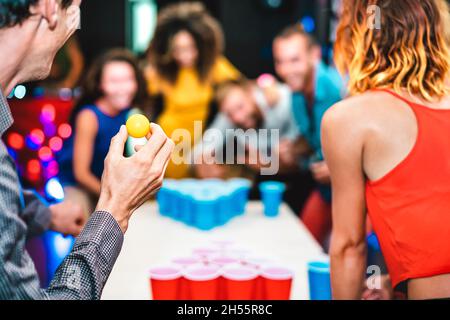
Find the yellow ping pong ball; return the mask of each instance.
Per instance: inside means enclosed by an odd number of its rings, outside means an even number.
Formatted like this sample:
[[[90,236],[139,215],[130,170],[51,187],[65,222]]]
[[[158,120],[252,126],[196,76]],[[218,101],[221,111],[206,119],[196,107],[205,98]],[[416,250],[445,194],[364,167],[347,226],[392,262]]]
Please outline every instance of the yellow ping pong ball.
[[[142,138],[147,136],[147,134],[151,132],[150,121],[145,116],[140,114],[136,114],[136,115],[131,116],[127,121],[126,125],[128,133],[131,137],[136,138]]]

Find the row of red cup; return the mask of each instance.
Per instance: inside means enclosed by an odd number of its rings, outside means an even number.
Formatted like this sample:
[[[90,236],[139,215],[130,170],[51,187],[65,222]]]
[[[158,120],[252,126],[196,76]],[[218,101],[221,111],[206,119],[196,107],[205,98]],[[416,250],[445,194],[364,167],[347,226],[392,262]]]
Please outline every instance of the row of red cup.
[[[231,244],[218,242],[215,247],[210,246],[194,249],[192,256],[173,259],[170,265],[152,268],[150,272],[150,284],[154,300],[290,300],[291,291],[294,274],[292,270],[274,263],[269,259],[253,256],[249,251],[235,248],[230,249]]]
[[[150,272],[150,280],[153,297],[154,300],[290,300],[292,283],[294,275],[290,269],[275,265],[271,266],[266,266],[259,270],[242,264],[231,264],[224,267],[210,264],[209,265],[201,264],[184,269],[180,266],[172,265],[154,268]]]

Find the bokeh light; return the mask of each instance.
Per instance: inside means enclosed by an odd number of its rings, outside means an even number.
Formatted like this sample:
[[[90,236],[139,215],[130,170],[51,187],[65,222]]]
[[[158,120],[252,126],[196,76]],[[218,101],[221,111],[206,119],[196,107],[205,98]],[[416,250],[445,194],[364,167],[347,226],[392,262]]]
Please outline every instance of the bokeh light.
[[[23,149],[24,145],[24,139],[20,134],[16,133],[12,133],[8,135],[7,143],[12,149],[19,150]]]
[[[35,143],[37,145],[41,145],[43,144],[45,140],[45,136],[44,132],[40,129],[33,129],[30,134],[30,138],[34,144]]]
[[[43,106],[41,113],[41,119],[45,122],[51,122],[55,121],[56,116],[56,112],[55,107],[51,104],[47,104]]]
[[[64,192],[63,188],[61,184],[57,178],[52,178],[46,183],[45,188],[46,195],[50,198],[55,200],[62,201],[64,198]]]
[[[56,126],[52,123],[45,123],[44,128],[44,132],[47,137],[52,137],[56,135],[56,130],[57,132]]]
[[[65,139],[69,138],[72,134],[72,129],[70,125],[66,123],[62,124],[58,127],[58,133],[61,138]]]
[[[31,175],[38,175],[40,174],[42,169],[41,170],[41,165],[39,161],[35,159],[31,160],[27,163],[27,172]]]
[[[56,177],[59,173],[59,165],[57,161],[53,160],[46,164],[45,169],[47,178],[51,178]]]
[[[59,137],[54,137],[50,139],[49,144],[50,147],[53,152],[57,152],[61,151],[61,150],[63,146],[63,140]]]
[[[47,162],[53,159],[53,154],[52,150],[48,147],[43,147],[39,149],[38,154],[39,157],[42,161]]]
[[[18,99],[23,99],[26,95],[27,91],[25,86],[21,85],[18,85],[14,90],[14,96]]]
[[[310,16],[306,16],[301,19],[301,23],[306,32],[311,33],[313,33],[314,32],[316,27],[315,22],[315,20]]]

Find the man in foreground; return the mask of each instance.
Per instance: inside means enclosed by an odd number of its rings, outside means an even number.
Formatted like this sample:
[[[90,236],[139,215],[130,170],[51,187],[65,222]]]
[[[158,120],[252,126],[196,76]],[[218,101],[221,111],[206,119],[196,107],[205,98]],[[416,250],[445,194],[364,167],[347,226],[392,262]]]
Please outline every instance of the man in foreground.
[[[153,125],[150,140],[137,154],[130,158],[123,158],[124,146],[128,136],[124,126],[112,141],[109,153],[106,159],[100,198],[97,208],[77,239],[71,253],[62,263],[48,289],[41,289],[36,271],[32,261],[25,249],[25,243],[29,235],[48,228],[52,222],[58,221],[54,229],[68,233],[77,233],[82,225],[80,210],[69,210],[61,214],[62,208],[47,210],[33,195],[22,195],[14,162],[9,156],[4,144],[0,142],[0,245],[0,299],[99,299],[105,283],[119,254],[131,215],[156,191],[160,188],[167,163],[173,149],[173,142],[169,140],[160,127]],[[0,8],[0,138],[11,125],[13,121],[5,98],[17,84],[29,81],[43,79],[49,74],[55,54],[75,30],[78,25],[80,0],[1,0]],[[54,219],[58,214],[62,219]]]

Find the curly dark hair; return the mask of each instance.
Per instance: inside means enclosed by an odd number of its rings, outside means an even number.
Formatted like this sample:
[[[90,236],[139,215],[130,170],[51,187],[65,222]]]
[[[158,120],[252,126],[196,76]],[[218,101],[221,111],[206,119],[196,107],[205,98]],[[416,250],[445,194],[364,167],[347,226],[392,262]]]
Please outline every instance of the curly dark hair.
[[[201,81],[206,81],[210,75],[210,72],[214,65],[218,56],[223,52],[224,42],[224,35],[219,23],[210,15],[202,4],[198,2],[187,2],[170,5],[163,9],[159,15],[155,35],[149,47],[147,54],[151,64],[162,78],[173,84],[177,79],[179,68],[178,64],[174,60],[171,53],[171,47],[174,36],[182,31],[187,31],[194,38],[199,54],[197,65],[196,67]]]
[[[129,64],[134,70],[138,88],[134,99],[131,106],[140,108],[148,113],[148,105],[147,83],[139,64],[138,59],[129,50],[118,48],[116,49],[112,49],[99,56],[91,65],[87,72],[85,77],[82,82],[81,89],[82,93],[71,115],[70,123],[74,125],[76,117],[81,109],[85,106],[94,103],[104,95],[100,87],[102,74],[106,65],[111,62],[124,62]]]
[[[31,15],[30,11],[30,7],[37,4],[40,0],[0,0],[0,28],[12,27],[23,22]],[[63,8],[67,8],[72,4],[72,0],[61,0],[61,4]]]

